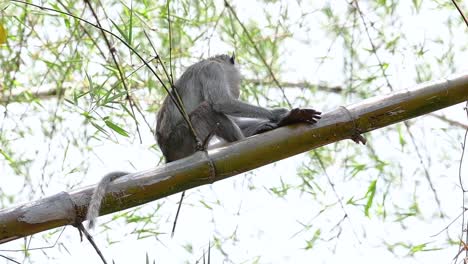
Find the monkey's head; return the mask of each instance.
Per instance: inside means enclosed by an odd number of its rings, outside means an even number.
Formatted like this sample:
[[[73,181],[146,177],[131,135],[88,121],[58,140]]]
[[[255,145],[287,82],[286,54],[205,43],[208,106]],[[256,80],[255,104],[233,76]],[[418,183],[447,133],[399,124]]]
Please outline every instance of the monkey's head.
[[[230,85],[231,91],[234,96],[237,97],[239,96],[240,83],[242,78],[240,73],[235,63],[235,57],[234,53],[232,56],[225,54],[221,54],[223,55],[217,55],[210,58],[208,60],[217,62],[222,66],[226,76]]]
[[[217,55],[210,58],[208,59],[211,60],[212,60],[228,64],[235,65],[235,54],[233,53],[234,54],[230,56],[226,54]]]

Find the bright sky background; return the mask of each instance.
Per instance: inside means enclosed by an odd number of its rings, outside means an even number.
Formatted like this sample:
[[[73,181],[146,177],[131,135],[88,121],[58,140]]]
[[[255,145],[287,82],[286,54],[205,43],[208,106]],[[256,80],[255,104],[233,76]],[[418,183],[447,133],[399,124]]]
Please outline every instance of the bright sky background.
[[[430,165],[430,171],[440,196],[447,217],[443,219],[434,217],[434,199],[421,172],[421,167],[414,155],[402,154],[400,145],[388,145],[389,139],[397,143],[398,135],[395,130],[387,133],[376,131],[370,144],[381,152],[380,159],[390,163],[399,163],[405,170],[399,181],[401,195],[394,195],[388,202],[406,207],[413,202],[411,198],[416,188],[418,197],[428,202],[419,204],[423,217],[407,221],[404,227],[394,219],[382,220],[374,215],[367,219],[359,208],[346,207],[349,218],[344,221],[341,232],[333,227],[343,216],[343,211],[338,207],[317,217],[324,205],[319,206],[310,196],[293,190],[284,198],[274,197],[269,189],[280,186],[282,179],[289,183],[301,180],[295,175],[299,166],[308,161],[308,155],[302,154],[208,186],[203,186],[187,192],[175,237],[171,239],[170,232],[179,194],[145,205],[137,211],[140,216],[155,214],[154,218],[164,235],[138,240],[133,232],[136,226],[120,220],[114,221],[107,226],[113,231],[107,231],[101,226],[94,231],[95,237],[108,261],[112,258],[118,263],[145,263],[146,254],[158,263],[194,263],[201,259],[212,236],[236,238],[222,243],[222,250],[236,263],[275,263],[449,263],[457,251],[456,246],[437,251],[418,253],[413,257],[407,257],[408,248],[395,247],[396,255],[389,252],[382,243],[382,239],[390,244],[402,241],[415,244],[430,243],[428,248],[445,247],[446,235],[432,236],[445,228],[460,212],[461,194],[458,188],[458,162],[461,151],[451,148],[453,141],[461,142],[462,131],[427,115],[412,121],[412,130],[423,153],[429,153],[432,158],[447,157],[448,162]],[[315,83],[324,82],[334,85],[343,85],[344,77],[333,61],[342,61],[340,43],[334,44],[331,59],[318,68],[317,58],[327,53],[331,40],[325,35],[318,18],[308,22],[318,27],[310,33],[292,32],[298,38],[284,46],[284,63],[287,69],[281,79],[295,81],[307,80]],[[101,176],[112,170],[136,171],[154,167],[158,160],[148,149],[154,142],[149,131],[143,130],[143,145],[119,138],[119,143],[95,145],[93,155],[86,157],[77,152],[68,154],[78,161],[84,158],[93,160],[83,183],[75,188],[96,183]],[[30,263],[100,263],[99,258],[87,241],[80,242],[77,229],[66,227],[58,246],[34,253]],[[413,44],[438,37],[447,37],[445,18],[449,15],[459,16],[455,12],[451,14],[428,7],[419,14],[412,14],[410,8],[399,15],[407,17],[402,24],[388,30],[405,33]],[[376,177],[375,172],[358,174],[360,178],[345,183],[341,163],[327,168],[327,173],[334,183],[338,193],[345,201],[353,195],[358,199],[364,195],[369,182]],[[390,63],[390,79],[396,90],[415,84],[414,65],[418,62],[405,59],[408,55],[403,51],[395,55],[381,54],[382,58]],[[353,97],[343,98],[319,92],[315,94],[304,94],[315,102],[314,107],[326,111],[359,101]],[[8,181],[1,182],[4,191],[24,197],[23,203],[31,200],[28,194],[18,193],[23,183],[23,178],[6,176]],[[235,1],[236,8],[243,21],[254,18],[259,10],[251,0]],[[80,174],[70,174],[60,182],[49,182],[46,187],[46,196],[65,190],[70,182],[79,182]],[[464,105],[460,104],[438,112],[466,124],[467,120],[463,109]],[[318,241],[313,250],[304,250],[306,243],[320,227],[332,241]],[[51,246],[62,229],[55,234],[48,238],[49,243],[44,243],[42,234],[34,235],[30,248]],[[26,149],[33,144],[47,145],[41,135],[19,140],[17,147]],[[20,259],[19,254],[10,254],[1,250],[21,248],[23,240],[1,245],[0,253]],[[335,154],[341,158],[347,153],[356,151],[351,142],[339,144]],[[231,47],[212,41],[211,54],[231,52]],[[37,125],[38,132],[43,124],[40,120],[50,115],[45,111],[34,118],[26,118],[24,122]],[[465,59],[468,55],[466,49],[456,61],[459,74],[468,70]],[[65,123],[71,130],[81,129],[81,123],[75,121],[80,117],[70,114]],[[217,250],[211,250],[211,263],[224,263],[225,257]],[[467,43],[466,30],[455,33],[454,43]],[[41,181],[41,162],[31,172],[32,181]],[[11,104],[8,111],[21,113],[27,110],[27,105]],[[330,205],[337,201],[335,194],[330,190],[325,196]],[[105,223],[118,215],[118,213],[99,218],[99,224]],[[40,161],[46,157],[48,149],[40,153],[30,153]],[[426,42],[429,57],[439,47]],[[328,179],[323,175],[317,182],[328,190]],[[449,229],[452,238],[461,231],[458,224]],[[299,90],[288,89],[289,99],[303,93]],[[336,11],[347,8],[343,1],[333,7]],[[299,12],[292,2],[289,7],[291,16]],[[43,102],[46,109],[54,109],[54,102]],[[463,178],[467,177],[468,165],[464,163]],[[434,78],[442,78],[444,74],[439,75],[435,67]],[[301,223],[311,226],[306,231],[301,228]],[[51,149],[50,152],[62,153],[64,149]],[[407,182],[413,175],[421,180]],[[6,175],[11,172],[0,163]],[[60,167],[61,160],[55,160],[56,166]],[[331,234],[340,233],[338,240]],[[271,5],[271,9],[277,9],[278,5]],[[373,14],[365,14],[371,20]],[[0,263],[8,263],[0,257]]]

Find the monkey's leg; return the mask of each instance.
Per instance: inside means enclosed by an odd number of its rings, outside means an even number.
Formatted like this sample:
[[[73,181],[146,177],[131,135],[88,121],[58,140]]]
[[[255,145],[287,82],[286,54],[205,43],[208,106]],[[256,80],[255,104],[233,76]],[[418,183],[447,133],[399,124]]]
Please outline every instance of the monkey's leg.
[[[158,141],[161,150],[165,158],[167,163],[183,158],[192,154],[196,151],[196,141],[190,131],[186,123],[183,120],[174,127],[172,132],[168,138],[160,138]]]
[[[193,126],[198,136],[202,142],[208,143],[211,136],[216,135],[229,142],[237,141],[244,137],[240,129],[233,120],[224,114],[217,112],[215,112],[209,103],[205,101],[201,104],[190,114],[190,118]]]
[[[244,138],[244,134],[243,133],[239,127],[232,119],[225,115],[220,113],[214,112],[212,112],[213,116],[216,121],[216,128],[215,132],[216,136],[217,136],[223,139],[228,142],[234,142],[240,140]]]
[[[239,128],[230,118],[223,114],[215,112],[207,102],[203,102],[193,111],[189,115],[192,126],[199,140],[203,143],[205,148],[213,135],[217,135],[227,141],[232,142],[243,138],[243,134]],[[186,157],[197,151],[197,143],[185,120],[181,120],[173,129],[172,132],[168,138],[160,138],[159,141],[160,147],[163,153],[166,158],[166,162],[169,162]]]
[[[238,119],[237,118],[236,123],[240,128],[242,132],[245,137],[250,137],[250,136],[266,132],[274,129],[278,127],[277,123],[268,120],[250,119]]]

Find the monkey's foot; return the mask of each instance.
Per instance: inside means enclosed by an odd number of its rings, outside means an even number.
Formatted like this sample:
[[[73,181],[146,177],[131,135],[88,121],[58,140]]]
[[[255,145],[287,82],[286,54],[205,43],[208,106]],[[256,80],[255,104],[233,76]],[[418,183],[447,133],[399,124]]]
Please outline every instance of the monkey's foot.
[[[321,117],[321,112],[317,111],[313,109],[308,109],[294,108],[286,114],[286,116],[281,119],[278,123],[278,126],[283,126],[295,123],[306,122],[306,123],[315,124]]]
[[[358,144],[361,143],[364,145],[365,145],[367,141],[359,132],[360,131],[355,131],[355,132],[351,137],[350,139],[354,141],[354,142]]]

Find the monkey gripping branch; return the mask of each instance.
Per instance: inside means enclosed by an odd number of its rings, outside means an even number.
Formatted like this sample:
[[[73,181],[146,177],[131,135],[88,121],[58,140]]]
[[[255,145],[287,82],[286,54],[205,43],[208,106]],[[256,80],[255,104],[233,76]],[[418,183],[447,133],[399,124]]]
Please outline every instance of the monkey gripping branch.
[[[395,92],[385,96],[377,96],[346,107],[340,107],[323,115],[321,120],[315,125],[298,124],[280,128],[263,134],[247,138],[224,147],[209,150],[208,155],[198,152],[191,156],[150,170],[129,174],[111,183],[100,213],[107,214],[139,205],[194,187],[215,182],[246,171],[334,142],[352,137],[359,133],[363,133],[435,111],[468,100],[468,73],[446,79],[421,84],[413,88]],[[0,210],[0,244],[16,239],[60,226],[77,224],[85,218],[89,202],[95,186],[89,186],[76,191],[64,192],[29,203],[6,209]]]

